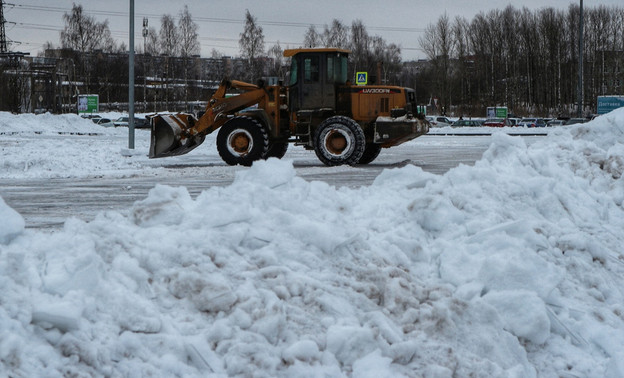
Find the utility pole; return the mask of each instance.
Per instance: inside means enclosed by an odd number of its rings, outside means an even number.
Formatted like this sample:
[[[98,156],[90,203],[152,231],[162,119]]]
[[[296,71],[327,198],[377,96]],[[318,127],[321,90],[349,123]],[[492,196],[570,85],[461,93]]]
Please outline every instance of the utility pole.
[[[5,29],[5,25],[6,21],[4,17],[3,9],[4,5],[4,1],[0,0],[0,53],[7,53],[8,51],[7,45],[7,41]]]
[[[146,59],[147,55],[146,48],[146,39],[148,35],[148,18],[144,17],[143,20],[143,25],[142,34],[144,41],[143,49],[144,83],[143,93],[144,103],[144,111],[147,112],[147,107],[146,86],[146,78],[147,74],[146,67]]]
[[[584,46],[583,41],[583,32],[584,28],[583,23],[583,0],[580,0],[579,30],[579,51],[578,86],[578,93],[577,116],[578,118],[582,118],[583,108],[583,50]]]
[[[130,0],[129,40],[129,97],[128,101],[129,107],[129,144],[128,148],[132,150],[134,149],[134,87],[135,82],[134,73],[134,0]]]

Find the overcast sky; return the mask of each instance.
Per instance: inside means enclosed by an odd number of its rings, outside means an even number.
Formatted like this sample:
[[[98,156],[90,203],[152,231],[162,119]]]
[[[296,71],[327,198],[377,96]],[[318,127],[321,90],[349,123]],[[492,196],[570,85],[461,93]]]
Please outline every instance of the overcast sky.
[[[335,18],[348,25],[358,18],[363,21],[370,35],[379,35],[389,43],[401,45],[403,60],[425,58],[418,41],[427,25],[435,22],[446,12],[451,19],[461,15],[469,20],[481,11],[485,13],[494,8],[502,9],[510,3],[517,8],[541,9],[546,6],[564,10],[580,1],[558,0],[526,0],[522,2],[500,2],[488,0],[468,0],[464,1],[434,0],[423,1],[413,0],[314,0],[310,1],[288,0],[194,0],[181,1],[161,0],[135,0],[135,45],[142,46],[143,40],[141,33],[143,17],[147,17],[149,25],[159,29],[162,14],[170,14],[177,17],[186,3],[198,26],[202,57],[210,56],[212,50],[216,49],[225,55],[239,56],[238,39],[243,29],[245,10],[249,9],[263,28],[267,49],[279,41],[282,48],[298,47],[302,44],[305,32],[313,23],[319,32]],[[5,5],[6,32],[9,40],[22,42],[8,47],[13,51],[21,51],[36,55],[41,49],[44,42],[49,41],[58,47],[63,26],[63,14],[70,11],[73,3],[82,5],[85,12],[100,21],[108,20],[113,37],[119,42],[128,42],[129,18],[129,0],[8,0],[15,6]],[[621,6],[621,0],[603,0],[599,1],[584,1],[585,8],[601,5]]]

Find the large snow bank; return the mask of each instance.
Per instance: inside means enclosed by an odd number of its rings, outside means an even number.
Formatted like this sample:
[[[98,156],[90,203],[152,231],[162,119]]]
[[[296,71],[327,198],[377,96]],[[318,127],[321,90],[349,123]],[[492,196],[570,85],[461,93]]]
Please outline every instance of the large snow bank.
[[[63,134],[107,134],[114,133],[114,129],[109,129],[95,124],[90,120],[79,116],[75,114],[54,115],[49,113],[39,115],[31,114],[24,114],[16,115],[6,112],[0,112],[0,133],[6,134],[6,133],[29,134],[33,133],[46,135]]]
[[[624,376],[624,213],[621,205],[624,199],[624,109],[587,124],[558,130],[527,148],[522,139],[496,133],[492,145],[474,167],[460,166],[439,177],[412,166],[384,171],[371,186],[358,189],[339,188],[298,178],[290,162],[271,159],[239,172],[232,186],[210,188],[193,199],[184,187],[155,186],[144,200],[136,202],[127,218],[116,212],[105,212],[89,223],[69,218],[63,230],[51,234],[23,229],[0,249],[0,371],[16,376],[322,376],[447,377]]]
[[[121,149],[128,146],[128,128],[103,127],[75,114],[53,115],[48,113],[39,115],[27,114],[15,115],[5,112],[0,112],[0,135],[3,139],[0,143],[0,151],[2,155],[0,162],[0,178],[78,177],[88,175],[122,175],[132,174],[132,170],[144,168],[145,163],[148,159],[147,154],[149,147],[149,129],[136,130],[136,151],[144,151],[143,156],[135,156],[131,160],[121,155]],[[112,149],[111,144],[117,147]]]

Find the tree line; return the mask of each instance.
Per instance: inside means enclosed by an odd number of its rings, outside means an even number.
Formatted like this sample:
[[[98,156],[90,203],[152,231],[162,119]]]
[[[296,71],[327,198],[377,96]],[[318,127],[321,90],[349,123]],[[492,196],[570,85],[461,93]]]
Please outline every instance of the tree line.
[[[313,24],[307,30],[304,37],[303,48],[328,47],[343,48],[351,51],[349,59],[349,73],[351,77],[358,71],[364,71],[371,72],[372,80],[378,83],[393,83],[398,82],[402,69],[401,49],[397,44],[386,42],[381,36],[369,35],[364,24],[361,20],[355,20],[349,26],[337,19],[333,19],[330,25],[325,25],[322,31],[318,31]],[[285,75],[285,63],[283,57],[283,50],[279,42],[268,49],[265,54],[264,47],[264,34],[255,17],[246,11],[244,32],[240,35],[239,45],[242,57],[247,60],[249,76],[245,79],[252,80],[256,77],[262,76],[262,72],[281,78]],[[269,63],[269,67],[264,67],[265,63]]]
[[[510,5],[504,9],[480,13],[471,20],[461,17],[452,20],[445,14],[427,27],[419,42],[430,63],[419,76],[423,86],[447,109],[456,108],[456,113],[481,115],[486,106],[507,106],[520,115],[536,114],[556,116],[574,114],[578,96],[579,38],[580,6],[571,4],[567,10],[559,10],[551,7],[533,11],[526,8],[518,9]],[[583,86],[583,101],[586,113],[595,108],[596,96],[623,91],[624,77],[624,8],[601,6],[584,9]]]
[[[387,43],[381,36],[370,36],[361,20],[353,21],[350,27],[335,18],[330,26],[326,25],[323,31],[318,32],[313,24],[306,32],[303,47],[333,47],[351,49],[352,68],[357,70],[377,72],[377,63],[383,63],[383,77],[378,80],[392,81],[397,79],[401,70],[401,48],[393,43]],[[193,20],[187,6],[179,14],[177,23],[172,15],[162,15],[160,22],[160,30],[150,26],[146,31],[144,53],[153,56],[185,57],[189,58],[200,54],[200,46],[198,40],[198,26]],[[65,24],[60,40],[61,48],[70,49],[84,53],[98,50],[108,53],[120,53],[128,49],[124,43],[117,44],[111,36],[107,21],[99,22],[83,12],[82,6],[74,4],[71,12],[63,16]],[[254,16],[246,9],[244,27],[239,40],[240,55],[246,62],[243,79],[252,80],[268,75],[275,76],[284,76],[283,48],[278,42],[265,51],[265,43],[263,30]],[[211,53],[211,57],[220,57],[224,55],[215,49]],[[45,49],[54,47],[53,43],[47,42]],[[137,50],[141,51],[140,43]]]
[[[403,62],[400,46],[370,34],[361,20],[352,21],[350,25],[336,19],[320,28],[310,25],[305,34],[303,45],[294,47],[336,47],[350,50],[349,73],[353,78],[356,71],[367,71],[373,83],[414,87],[420,104],[433,103],[434,97],[440,106],[431,110],[456,115],[482,116],[487,106],[506,106],[519,115],[566,115],[574,113],[577,97],[580,6],[571,4],[567,10],[548,8],[532,11],[526,8],[519,9],[510,5],[503,9],[480,13],[470,20],[460,16],[451,20],[446,14],[427,26],[418,43],[428,59],[416,62]],[[159,28],[146,27],[143,44],[137,44],[136,83],[144,89],[135,91],[139,101],[164,103],[206,99],[211,87],[225,76],[251,82],[267,76],[285,80],[288,67],[279,41],[266,49],[264,33],[256,18],[247,9],[239,42],[240,58],[230,58],[213,49],[208,59],[199,59],[198,27],[186,6],[175,17],[169,14],[161,16]],[[64,27],[60,34],[60,50],[47,41],[43,54],[56,50],[56,55],[48,56],[62,59],[58,80],[63,78],[77,89],[78,82],[83,93],[100,93],[101,100],[109,102],[127,99],[127,46],[113,39],[107,21],[100,22],[83,11],[82,6],[74,4],[71,11],[63,15]],[[621,93],[624,82],[624,8],[599,6],[584,10],[584,103],[588,111],[595,108],[596,95]]]

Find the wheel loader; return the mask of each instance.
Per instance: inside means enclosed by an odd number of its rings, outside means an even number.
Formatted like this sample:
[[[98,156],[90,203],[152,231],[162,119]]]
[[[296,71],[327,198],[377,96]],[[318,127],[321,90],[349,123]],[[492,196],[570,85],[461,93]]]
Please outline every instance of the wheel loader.
[[[319,160],[327,166],[366,164],[372,162],[379,154],[382,148],[392,147],[427,133],[430,125],[422,115],[416,113],[415,93],[413,89],[394,86],[376,85],[352,85],[347,79],[348,50],[333,48],[287,49],[283,56],[292,58],[288,85],[265,86],[224,79],[209,101],[203,114],[199,118],[183,113],[156,116],[151,119],[151,140],[149,158],[155,158],[185,154],[201,144],[206,135],[218,130],[216,142],[218,153],[227,164],[249,166],[255,161],[272,157],[283,158],[290,143],[315,151]],[[232,95],[234,89],[238,94]]]

